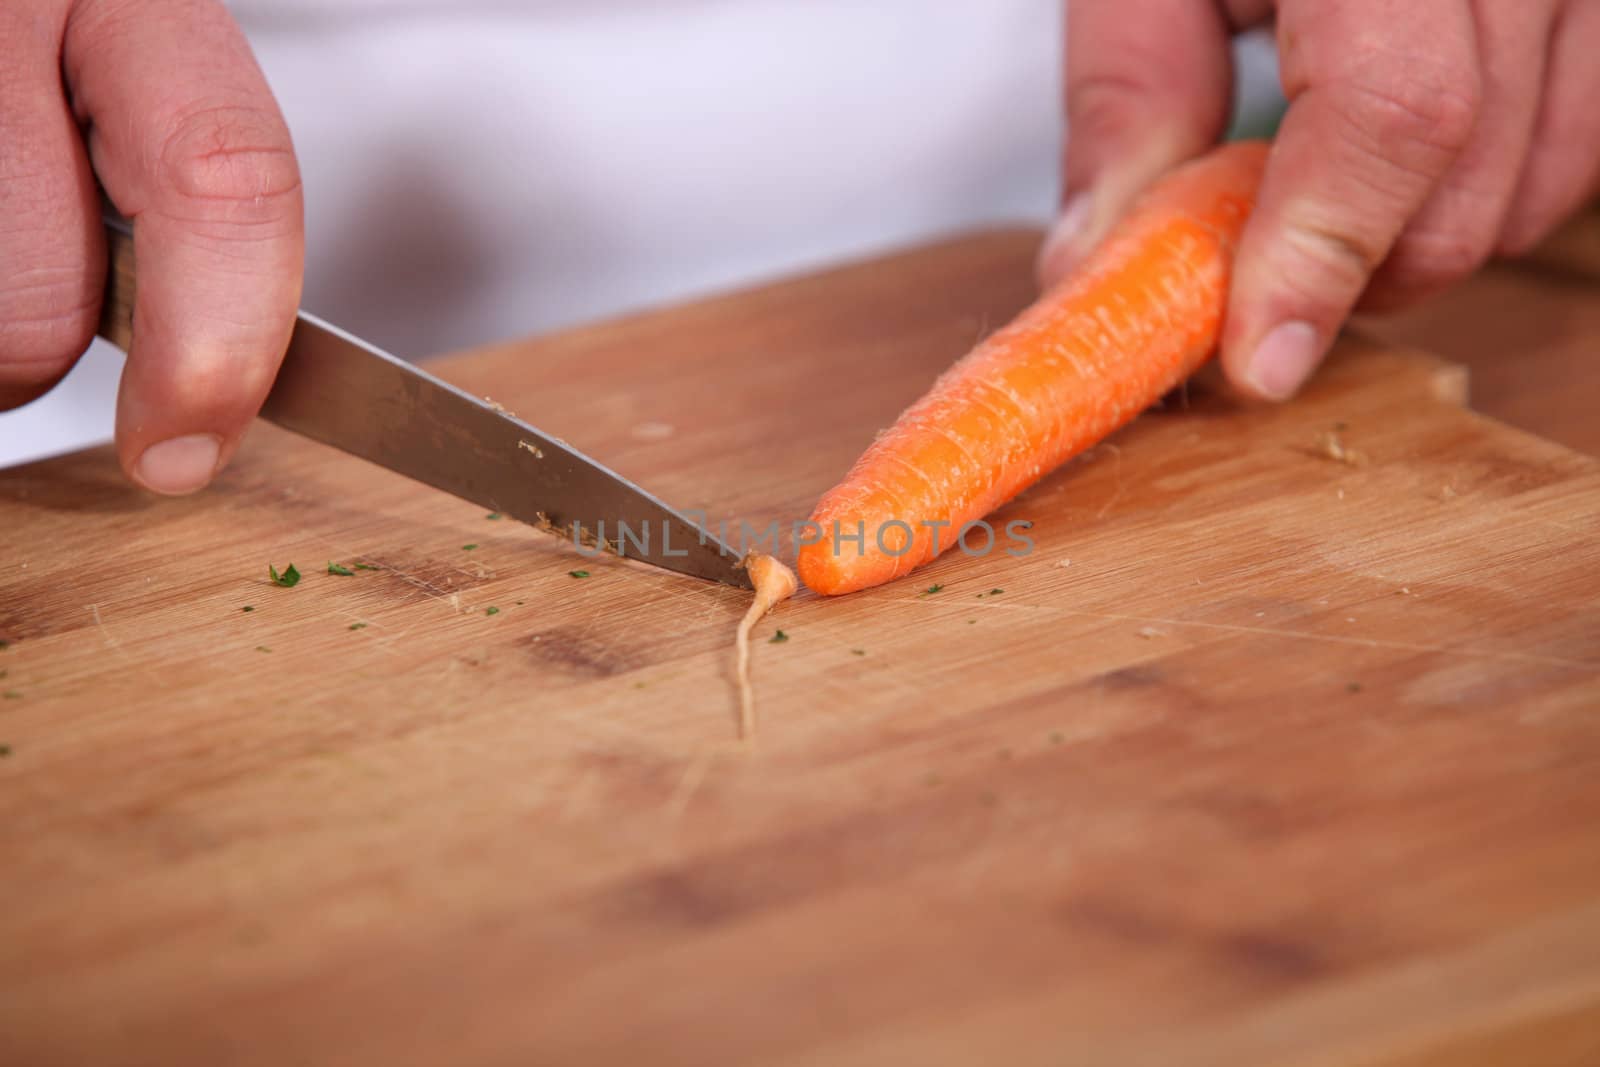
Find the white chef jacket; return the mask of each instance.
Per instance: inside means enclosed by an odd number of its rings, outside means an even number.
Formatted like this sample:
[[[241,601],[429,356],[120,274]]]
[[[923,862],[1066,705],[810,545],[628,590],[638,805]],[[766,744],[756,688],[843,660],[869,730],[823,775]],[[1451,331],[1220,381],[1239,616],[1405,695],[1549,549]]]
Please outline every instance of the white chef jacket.
[[[1060,151],[1062,0],[235,0],[230,6],[250,39],[294,135],[305,184],[308,241],[304,307],[404,357],[415,358],[734,287],[988,223],[1047,221],[1056,202]],[[0,465],[109,439],[120,355],[100,343],[52,395],[0,418]]]

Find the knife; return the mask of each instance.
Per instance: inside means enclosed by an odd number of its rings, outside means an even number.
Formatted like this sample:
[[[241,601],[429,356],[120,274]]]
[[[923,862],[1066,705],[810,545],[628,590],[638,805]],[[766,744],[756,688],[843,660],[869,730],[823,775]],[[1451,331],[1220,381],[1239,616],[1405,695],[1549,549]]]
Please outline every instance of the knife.
[[[298,314],[284,360],[260,414],[268,421],[483,507],[570,538],[587,554],[603,549],[682,574],[751,589],[741,555],[707,529],[563,441],[303,311]],[[108,213],[105,221],[110,262],[99,334],[126,351],[131,335],[136,278],[131,225]]]

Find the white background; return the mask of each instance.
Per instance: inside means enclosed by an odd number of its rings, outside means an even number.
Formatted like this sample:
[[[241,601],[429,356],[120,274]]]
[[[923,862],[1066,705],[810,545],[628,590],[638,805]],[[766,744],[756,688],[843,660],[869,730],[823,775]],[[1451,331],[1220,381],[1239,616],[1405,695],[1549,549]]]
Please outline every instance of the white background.
[[[306,308],[404,357],[417,358],[738,285],[982,224],[1047,221],[1057,200],[1062,0],[247,0],[231,6],[247,31],[293,130],[305,180],[308,230]],[[0,418],[0,465],[108,439],[120,354],[99,343],[64,384],[43,400]]]

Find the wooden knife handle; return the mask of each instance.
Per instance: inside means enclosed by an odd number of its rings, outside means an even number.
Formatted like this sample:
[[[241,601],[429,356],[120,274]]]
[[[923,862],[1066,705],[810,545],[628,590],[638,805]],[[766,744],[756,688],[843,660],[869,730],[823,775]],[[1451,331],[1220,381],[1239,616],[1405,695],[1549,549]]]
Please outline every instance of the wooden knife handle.
[[[135,292],[135,262],[132,229],[128,222],[108,213],[104,219],[109,261],[101,317],[98,329],[99,335],[126,351],[131,341]]]

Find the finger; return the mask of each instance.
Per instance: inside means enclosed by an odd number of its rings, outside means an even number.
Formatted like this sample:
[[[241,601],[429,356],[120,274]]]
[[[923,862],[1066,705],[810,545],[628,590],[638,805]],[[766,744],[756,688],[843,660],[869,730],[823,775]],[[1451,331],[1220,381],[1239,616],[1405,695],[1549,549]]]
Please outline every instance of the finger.
[[[1067,128],[1062,217],[1040,254],[1039,275],[1045,285],[1053,284],[1102,236],[1136,194],[1158,175],[1212,145],[1223,132],[1230,106],[1232,74],[1228,24],[1213,0],[1071,0],[1067,7],[1065,84]]]
[[[1507,218],[1537,124],[1544,83],[1547,45],[1555,12],[1554,0],[1529,0],[1513,5],[1497,0],[1474,0],[1479,61],[1483,77],[1483,106],[1465,149],[1402,233],[1390,255],[1376,273],[1361,301],[1363,308],[1380,309],[1405,305],[1438,291],[1472,273],[1490,257]]]
[[[1417,0],[1400,6],[1384,0],[1347,0],[1337,4],[1288,0],[1279,8],[1278,29],[1282,74],[1289,105],[1264,176],[1257,206],[1240,242],[1221,357],[1230,380],[1244,392],[1271,400],[1291,396],[1311,372],[1396,239],[1464,149],[1475,127],[1480,96],[1473,20],[1466,0]]]
[[[1594,58],[1600,46],[1600,0],[1573,0],[1559,14],[1552,33],[1543,99],[1529,159],[1513,199],[1513,207],[1505,224],[1499,250],[1512,255],[1527,253],[1593,195],[1600,194],[1600,110],[1594,103],[1600,96],[1600,65]]]
[[[180,493],[203,487],[228,457],[265,396],[285,350],[299,299],[303,251],[301,186],[288,131],[244,39],[221,6],[211,0],[150,0],[137,6],[103,0],[80,0],[68,22],[63,63],[78,113],[90,122],[89,150],[108,195],[133,222],[138,275],[133,338],[118,400],[117,447],[122,464],[134,480],[157,492]]]
[[[103,240],[95,219],[96,195],[76,125],[60,89],[59,57],[66,8],[61,4],[0,5],[0,199],[0,411],[26,403],[51,387],[87,348],[94,332],[105,270]]]

